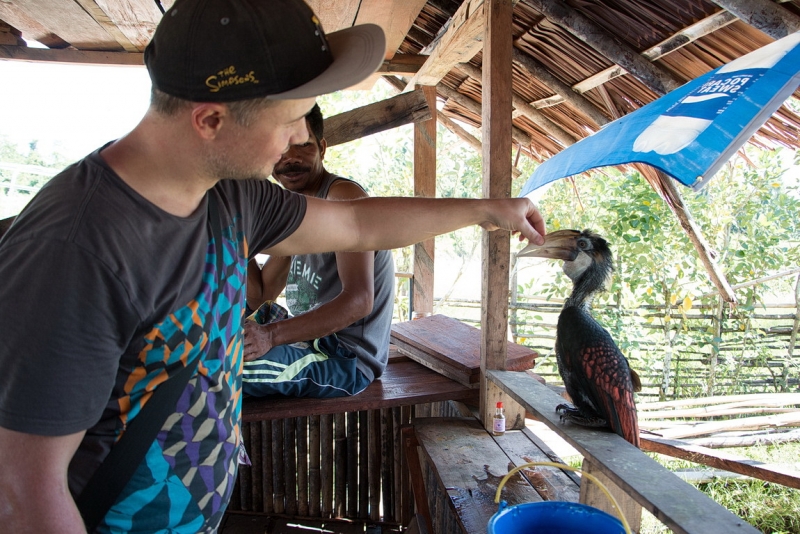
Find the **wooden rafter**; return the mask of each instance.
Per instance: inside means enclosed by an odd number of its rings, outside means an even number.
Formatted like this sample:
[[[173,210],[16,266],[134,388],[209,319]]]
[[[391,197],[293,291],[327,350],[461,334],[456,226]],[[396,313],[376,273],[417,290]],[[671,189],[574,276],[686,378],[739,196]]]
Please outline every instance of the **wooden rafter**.
[[[143,52],[162,16],[153,0],[128,0],[124,2],[111,2],[100,0],[74,0],[85,10],[111,35],[113,36],[123,49],[129,52]]]
[[[669,72],[653,64],[629,47],[620,43],[617,39],[576,10],[569,8],[565,3],[552,0],[528,0],[529,4],[536,8],[550,20],[563,28],[607,58],[624,69],[657,94],[663,95],[683,84]]]
[[[718,5],[729,11],[748,24],[760,30],[776,40],[800,30],[800,17],[770,0],[712,0]]]
[[[394,97],[326,118],[324,122],[325,139],[329,147],[341,144],[369,135],[407,124],[428,120],[434,116],[435,106],[431,107],[422,90],[418,90],[400,94]]]
[[[532,57],[523,53],[515,48],[512,56],[513,60],[520,68],[549,88],[557,95],[529,104],[535,108],[547,107],[565,102],[588,117],[598,126],[603,126],[610,121],[587,99],[568,85],[563,83],[550,73],[545,66]]]
[[[437,86],[437,92],[447,100],[451,100],[471,112],[479,116],[483,113],[481,104],[447,86],[441,84]],[[515,141],[523,146],[530,146],[532,141],[530,136],[525,132],[516,126],[512,126],[512,137]]]
[[[407,88],[413,87],[417,85],[436,85],[456,64],[468,61],[480,51],[483,45],[482,41],[484,18],[484,0],[465,0],[450,20],[447,30],[440,37],[422,68],[409,80]]]
[[[525,101],[521,98],[512,92],[512,103],[515,109],[522,115],[526,117],[560,142],[565,147],[575,143],[577,139]],[[458,64],[458,68],[473,79],[478,80],[482,80],[482,70],[468,63]]]
[[[0,59],[9,60],[44,62],[52,62],[72,64],[102,65],[143,66],[143,53],[100,51],[88,51],[69,49],[51,49],[35,48],[24,46],[8,46],[0,45]]]
[[[80,49],[118,51],[123,49],[119,42],[79,4],[71,0],[56,0],[49,2],[38,2],[31,0],[26,0],[13,3],[0,2],[0,18],[22,32],[26,39],[41,39],[68,44]],[[58,28],[58,33],[53,32],[50,28]],[[57,35],[56,40],[50,35]]]

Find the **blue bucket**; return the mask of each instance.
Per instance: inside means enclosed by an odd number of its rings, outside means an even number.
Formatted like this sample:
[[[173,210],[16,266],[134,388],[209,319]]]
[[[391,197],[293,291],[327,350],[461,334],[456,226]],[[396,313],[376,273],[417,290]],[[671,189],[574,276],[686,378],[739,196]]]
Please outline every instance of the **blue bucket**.
[[[488,534],[623,534],[627,531],[620,520],[598,509],[579,503],[556,501],[547,501],[509,506],[503,500],[499,506],[498,512],[493,515],[488,524]]]

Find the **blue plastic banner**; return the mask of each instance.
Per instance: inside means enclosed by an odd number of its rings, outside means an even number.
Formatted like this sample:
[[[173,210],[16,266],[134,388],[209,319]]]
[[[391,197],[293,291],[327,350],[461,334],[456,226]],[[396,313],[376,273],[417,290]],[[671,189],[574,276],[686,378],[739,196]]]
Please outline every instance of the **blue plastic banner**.
[[[658,168],[683,184],[698,192],[704,185],[800,85],[800,32],[796,32],[733,61],[690,82],[649,104],[607,125],[598,132],[569,147],[542,163],[529,178],[521,191],[524,196],[552,181],[584,172],[593,168],[639,162]]]

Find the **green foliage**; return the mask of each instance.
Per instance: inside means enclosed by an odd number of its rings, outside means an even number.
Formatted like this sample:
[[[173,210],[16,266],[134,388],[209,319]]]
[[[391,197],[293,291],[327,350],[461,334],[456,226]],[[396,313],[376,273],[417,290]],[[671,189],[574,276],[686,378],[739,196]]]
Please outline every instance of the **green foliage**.
[[[740,479],[717,480],[697,485],[698,489],[761,531],[770,534],[800,534],[800,490],[755,479]],[[800,443],[785,443],[780,445],[760,446],[726,449],[727,452],[769,464],[783,464],[794,461],[800,453]],[[674,472],[684,469],[704,469],[704,466],[683,460],[678,460],[658,455],[651,455],[658,461]],[[656,534],[670,531],[662,524],[647,513],[643,518],[641,534]]]
[[[6,139],[0,138],[0,219],[17,215],[36,193],[55,173],[68,165],[71,161],[60,153],[47,154],[40,151],[36,141],[32,141],[26,146],[20,146]]]

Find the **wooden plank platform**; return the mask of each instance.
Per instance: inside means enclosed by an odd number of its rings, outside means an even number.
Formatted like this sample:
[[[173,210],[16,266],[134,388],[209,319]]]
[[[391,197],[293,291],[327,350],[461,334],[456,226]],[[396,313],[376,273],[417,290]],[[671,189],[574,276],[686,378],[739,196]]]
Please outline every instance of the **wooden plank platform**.
[[[494,502],[496,490],[503,477],[513,468],[532,461],[560,461],[556,455],[527,429],[506,431],[502,436],[494,436],[485,431],[478,420],[473,418],[418,418],[412,424],[421,449],[429,465],[435,466],[436,487],[426,487],[426,494],[437,502],[445,498],[462,532],[470,534],[484,534],[489,520],[499,507]],[[558,469],[545,466],[523,470],[511,477],[503,488],[502,499],[513,505],[526,502],[537,502],[546,499],[554,499],[577,502],[579,497],[578,479]],[[437,516],[432,519],[439,531],[449,530],[440,526],[448,520]],[[435,501],[431,508],[441,515],[441,507]]]
[[[561,422],[555,411],[555,406],[563,402],[562,398],[525,373],[505,371],[487,371],[487,378],[495,383],[507,394],[555,431],[574,447],[603,474],[676,533],[701,534],[712,532],[724,532],[728,534],[755,534],[759,531],[671,472],[638,449],[614,433]]]
[[[372,524],[365,521],[354,521],[327,519],[323,520],[302,519],[268,516],[259,514],[237,513],[227,513],[219,529],[219,534],[287,534],[310,533],[363,534],[387,534],[400,531],[397,525],[388,525]]]
[[[467,386],[478,387],[480,380],[480,363],[481,331],[456,319],[439,314],[419,319],[393,324],[391,334],[392,343],[404,354],[415,361]],[[509,341],[506,369],[517,371],[532,369],[539,354],[529,348]]]
[[[392,358],[383,376],[368,386],[366,390],[354,396],[328,399],[302,398],[260,398],[250,397],[243,400],[242,416],[244,422],[272,420],[294,417],[353,412],[453,400],[476,404],[478,400],[478,391],[444,376],[414,361],[403,358]]]

